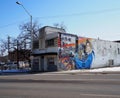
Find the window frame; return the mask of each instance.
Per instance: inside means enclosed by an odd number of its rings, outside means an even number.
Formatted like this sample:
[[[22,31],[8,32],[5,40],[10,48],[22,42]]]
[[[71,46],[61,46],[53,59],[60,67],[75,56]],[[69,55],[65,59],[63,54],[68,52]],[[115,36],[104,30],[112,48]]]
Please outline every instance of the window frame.
[[[50,40],[46,40],[46,47],[51,47],[55,46],[55,44],[54,39],[48,39]]]

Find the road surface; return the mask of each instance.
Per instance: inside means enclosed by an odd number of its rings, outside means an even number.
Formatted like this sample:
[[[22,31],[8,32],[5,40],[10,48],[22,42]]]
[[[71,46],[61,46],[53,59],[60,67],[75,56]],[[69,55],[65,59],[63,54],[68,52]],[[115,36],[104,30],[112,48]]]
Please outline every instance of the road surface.
[[[120,75],[118,74],[87,74],[67,75],[61,74],[63,75],[51,75],[47,74],[39,75],[41,74],[38,74],[34,75],[20,75],[4,76],[0,76],[0,98],[120,98]]]

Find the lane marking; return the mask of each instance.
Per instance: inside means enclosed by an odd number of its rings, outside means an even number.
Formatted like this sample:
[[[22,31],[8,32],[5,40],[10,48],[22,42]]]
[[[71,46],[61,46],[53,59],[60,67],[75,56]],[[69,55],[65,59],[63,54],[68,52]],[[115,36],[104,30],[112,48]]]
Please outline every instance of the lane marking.
[[[113,97],[118,98],[120,98],[120,95],[111,95],[99,94],[79,94],[84,96],[88,96],[101,97],[106,97],[104,98],[108,97],[113,98]]]

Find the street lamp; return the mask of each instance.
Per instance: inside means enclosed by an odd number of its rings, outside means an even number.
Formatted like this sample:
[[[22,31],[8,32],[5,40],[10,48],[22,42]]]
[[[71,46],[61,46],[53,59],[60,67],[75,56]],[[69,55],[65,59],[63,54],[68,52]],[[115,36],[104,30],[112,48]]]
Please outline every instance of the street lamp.
[[[32,24],[32,16],[23,5],[22,3],[21,5],[21,3],[17,1],[16,4],[20,5],[21,6],[22,6],[25,11],[30,17],[30,28],[31,40],[31,53],[33,49],[33,37]],[[33,63],[31,59],[31,66],[32,68],[32,63]]]
[[[30,16],[30,27],[31,39],[31,52],[33,49],[33,38],[32,25],[32,16],[23,5],[24,4],[21,4],[21,3],[17,1],[16,4],[21,5],[27,14]]]

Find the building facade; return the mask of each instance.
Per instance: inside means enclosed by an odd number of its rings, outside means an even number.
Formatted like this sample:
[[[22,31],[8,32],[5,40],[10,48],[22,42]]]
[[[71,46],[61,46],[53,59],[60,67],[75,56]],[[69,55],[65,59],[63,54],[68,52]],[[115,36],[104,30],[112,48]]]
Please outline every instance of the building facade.
[[[39,38],[37,46],[33,45],[33,46],[38,47],[33,49],[33,55],[32,70],[35,71],[50,71],[65,70],[82,69],[86,69],[102,67],[111,66],[119,66],[120,64],[120,43],[102,40],[90,38],[82,37],[76,35],[65,33],[65,30],[57,28],[47,26],[42,28],[41,28],[39,32]]]
[[[26,49],[22,49],[18,50],[17,49],[13,51],[9,51],[8,59],[12,62],[23,61],[29,61],[30,59],[30,57],[31,51]]]

